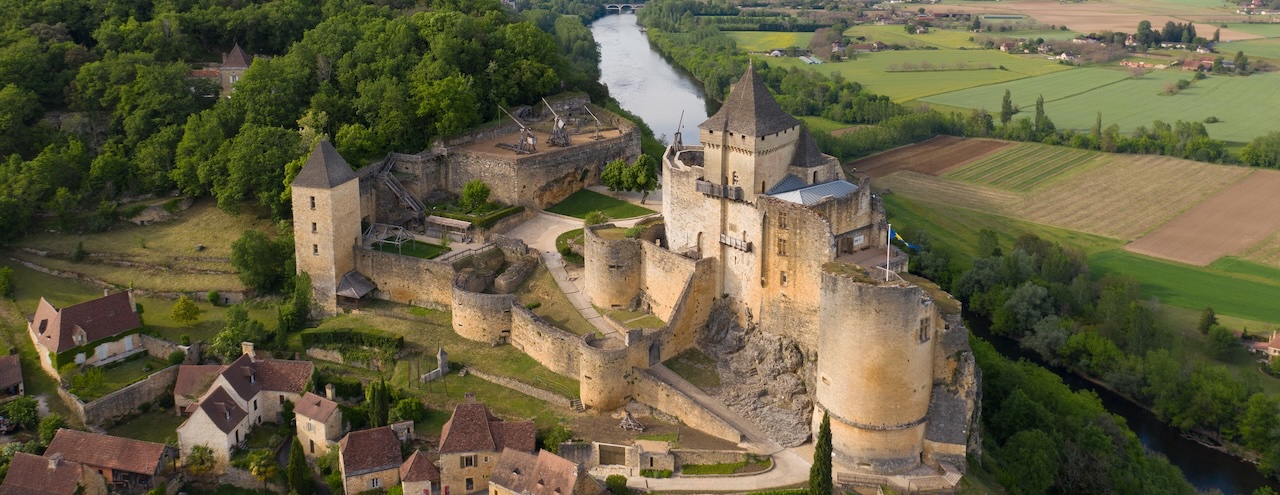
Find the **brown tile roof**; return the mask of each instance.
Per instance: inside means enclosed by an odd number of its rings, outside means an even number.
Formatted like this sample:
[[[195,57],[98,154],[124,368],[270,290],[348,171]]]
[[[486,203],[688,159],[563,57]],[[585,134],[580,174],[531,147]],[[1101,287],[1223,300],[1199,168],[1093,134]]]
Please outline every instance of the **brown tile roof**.
[[[402,482],[433,481],[439,481],[441,477],[439,470],[421,451],[415,450],[413,454],[400,466],[400,477]]]
[[[72,337],[82,331],[85,335],[85,344],[112,337],[141,326],[141,321],[132,302],[128,290],[64,308],[59,310],[42,297],[31,323],[40,343],[46,348],[59,352],[78,346]]]
[[[75,493],[82,475],[82,468],[80,464],[63,460],[57,461],[55,469],[50,469],[50,459],[17,451],[10,462],[8,472],[0,488],[0,495],[71,495]]]
[[[800,135],[797,142],[796,149],[791,162],[791,166],[796,167],[812,167],[819,166],[827,162],[827,158],[820,150],[817,145],[815,140],[806,126],[802,125],[800,129]]]
[[[218,70],[214,69],[199,69],[191,71],[191,77],[206,78],[219,78],[220,74]]]
[[[223,55],[223,67],[234,68],[248,68],[250,64],[249,58],[236,42],[230,52]]]
[[[337,403],[308,391],[294,406],[294,414],[324,422],[338,409]]]
[[[465,403],[456,406],[453,415],[444,427],[439,450],[441,454],[480,451],[499,452],[505,447],[526,452],[533,452],[535,448],[535,430],[533,422],[504,422],[492,415],[483,403]]]
[[[224,387],[218,387],[200,403],[200,409],[204,411],[218,428],[225,433],[229,433],[249,414],[238,405]]]
[[[24,382],[19,358],[17,354],[6,355],[0,358],[0,388],[7,388]]]
[[[180,365],[174,388],[174,395],[195,399],[204,394],[224,367],[220,365]]]
[[[755,71],[753,65],[749,65],[745,73],[732,87],[729,95],[724,104],[718,112],[699,125],[701,129],[719,132],[728,132],[757,137],[778,133],[799,125],[799,121],[782,110],[759,75]]]
[[[508,489],[516,493],[531,495],[597,495],[605,490],[601,485],[572,462],[546,451],[540,451],[535,455],[506,448],[502,454],[492,472],[489,482]]]
[[[221,374],[231,386],[236,394],[244,400],[249,400],[260,391],[303,393],[312,376],[314,364],[308,361],[298,361],[269,359],[256,361],[247,354],[242,355],[222,370]]]
[[[357,178],[357,176],[348,163],[327,140],[322,140],[316,144],[311,154],[292,183],[293,186],[325,189],[332,188]]]
[[[45,457],[60,452],[65,459],[83,464],[92,468],[104,467],[115,470],[152,476],[156,475],[162,467],[166,446],[163,444],[67,429],[58,430],[45,453]]]
[[[399,468],[401,464],[400,443],[388,426],[350,432],[339,442],[339,447],[342,464],[343,476],[349,477],[367,473]]]

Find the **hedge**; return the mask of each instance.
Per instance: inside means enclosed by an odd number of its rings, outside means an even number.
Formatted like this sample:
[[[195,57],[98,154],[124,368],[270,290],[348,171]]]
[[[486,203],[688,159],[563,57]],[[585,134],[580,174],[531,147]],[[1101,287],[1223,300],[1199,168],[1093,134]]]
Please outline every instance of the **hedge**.
[[[394,349],[398,350],[404,346],[404,337],[374,330],[360,330],[345,328],[347,329],[332,329],[322,330],[316,329],[304,331],[301,335],[301,343],[305,348],[316,347],[334,344],[342,344]]]
[[[471,222],[473,227],[479,229],[483,229],[491,227],[500,220],[507,217],[524,211],[524,206],[514,206],[497,210],[480,216],[442,211],[433,211],[430,214],[442,217]]]

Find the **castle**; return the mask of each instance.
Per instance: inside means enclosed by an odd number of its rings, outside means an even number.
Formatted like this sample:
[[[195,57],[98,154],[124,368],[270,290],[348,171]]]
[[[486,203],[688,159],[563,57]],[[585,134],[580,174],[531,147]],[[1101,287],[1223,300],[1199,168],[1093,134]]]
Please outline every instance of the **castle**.
[[[616,333],[576,335],[554,326],[506,295],[444,277],[422,275],[416,283],[448,296],[458,334],[474,340],[515,346],[552,371],[580,380],[580,401],[591,409],[614,410],[634,400],[674,415],[689,426],[737,443],[743,434],[663,381],[661,363],[695,347],[704,350],[748,389],[731,407],[789,446],[805,441],[825,414],[830,418],[837,477],[876,483],[895,475],[934,476],[953,489],[966,465],[966,455],[978,449],[979,375],[968,345],[968,332],[956,315],[944,316],[926,291],[899,276],[908,257],[889,244],[883,204],[865,181],[847,182],[836,159],[821,153],[803,124],[782,111],[754,69],[748,68],[718,113],[699,126],[701,146],[684,146],[678,136],[663,156],[663,223],[650,226],[633,239],[619,234],[612,224],[591,226],[584,230],[584,293],[597,308],[621,308],[646,312],[665,323],[659,328],[630,328],[606,316]],[[294,182],[295,225],[305,229],[309,203]],[[522,244],[495,235],[506,258],[528,257]],[[303,269],[309,242],[299,235],[299,270]],[[330,279],[316,281],[317,290],[332,291]],[[339,280],[347,265],[323,274]]]

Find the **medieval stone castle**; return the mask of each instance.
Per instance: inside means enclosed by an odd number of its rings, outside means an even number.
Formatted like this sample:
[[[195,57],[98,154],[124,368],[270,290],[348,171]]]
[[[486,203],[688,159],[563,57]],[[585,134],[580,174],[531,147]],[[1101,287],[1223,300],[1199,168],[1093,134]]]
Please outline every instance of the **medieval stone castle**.
[[[584,230],[584,293],[597,308],[626,308],[650,313],[665,323],[661,328],[631,329],[612,320],[617,332],[581,336],[556,327],[516,302],[508,269],[554,260],[555,254],[540,257],[518,240],[490,232],[487,246],[451,259],[425,260],[367,249],[360,228],[389,217],[402,218],[407,204],[437,189],[456,191],[470,178],[484,178],[502,201],[540,209],[596,179],[605,161],[638,155],[638,133],[625,120],[609,115],[617,130],[610,138],[530,156],[500,158],[447,145],[413,157],[397,156],[354,173],[327,143],[320,144],[292,186],[298,270],[311,274],[317,299],[329,313],[364,296],[453,310],[454,330],[467,339],[517,347],[551,371],[578,379],[584,406],[607,412],[637,401],[680,418],[686,425],[737,443],[743,433],[663,381],[660,364],[695,346],[718,361],[730,391],[720,398],[786,446],[804,442],[826,414],[830,418],[837,472],[856,477],[964,471],[967,454],[978,448],[979,380],[964,327],[956,316],[944,316],[927,292],[899,276],[907,256],[888,244],[884,207],[865,181],[847,182],[836,159],[820,152],[803,124],[781,110],[754,69],[748,69],[718,113],[699,126],[700,146],[683,146],[678,135],[663,157],[663,220],[634,238],[610,234],[613,225],[595,225]],[[386,186],[386,169],[409,182],[407,201]]]

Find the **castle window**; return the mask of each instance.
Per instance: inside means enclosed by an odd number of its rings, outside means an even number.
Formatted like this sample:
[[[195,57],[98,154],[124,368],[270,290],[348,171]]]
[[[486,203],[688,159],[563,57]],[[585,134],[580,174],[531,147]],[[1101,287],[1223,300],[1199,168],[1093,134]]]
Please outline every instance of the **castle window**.
[[[782,286],[786,286],[788,282],[788,278],[787,273],[786,271],[781,271],[780,274],[780,283]]]
[[[786,245],[786,239],[778,239],[777,252],[778,256],[787,256]]]
[[[925,318],[920,320],[919,332],[918,339],[920,343],[924,343],[928,341],[930,337],[929,326],[929,319]]]
[[[762,181],[760,189],[760,193],[763,194],[765,193],[766,189],[766,183],[763,181]]]
[[[313,250],[312,248],[313,255],[318,255],[318,246],[319,245],[313,244]]]
[[[378,488],[382,485],[379,478],[372,478],[369,482],[369,487],[372,488]]]
[[[739,179],[738,174],[735,170],[732,174],[732,185],[736,185],[735,186],[739,184]]]
[[[310,196],[310,209],[315,211],[316,207],[316,200],[314,196]]]
[[[784,230],[788,229],[787,224],[786,213],[779,213],[778,220],[778,228]]]
[[[311,224],[311,231],[312,233],[316,233],[317,231],[317,223],[313,222]]]

